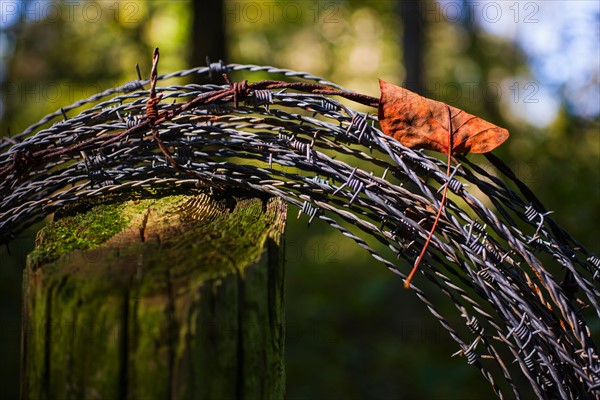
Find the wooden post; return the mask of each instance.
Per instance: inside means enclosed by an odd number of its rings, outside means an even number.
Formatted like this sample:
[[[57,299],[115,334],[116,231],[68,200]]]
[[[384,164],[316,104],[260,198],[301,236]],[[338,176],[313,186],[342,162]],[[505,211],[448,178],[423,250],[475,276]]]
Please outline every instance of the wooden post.
[[[25,273],[22,339],[22,399],[283,399],[285,395],[283,301],[283,260],[282,237],[286,214],[285,204],[281,200],[226,196],[220,199],[204,194],[99,204],[87,212],[63,217],[50,224],[37,235],[36,248],[29,257]]]

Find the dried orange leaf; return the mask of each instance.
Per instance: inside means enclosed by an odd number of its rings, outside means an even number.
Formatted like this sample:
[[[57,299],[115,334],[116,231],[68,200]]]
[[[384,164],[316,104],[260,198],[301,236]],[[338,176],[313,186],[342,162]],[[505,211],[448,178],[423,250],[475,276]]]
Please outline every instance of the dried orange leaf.
[[[384,81],[380,79],[381,98],[380,96],[378,115],[380,124],[384,133],[396,139],[404,145],[411,148],[423,148],[448,154],[448,127],[452,125],[451,140],[451,154],[462,153],[484,153],[492,150],[504,142],[509,136],[508,131],[484,120],[441,102],[423,97],[413,92]],[[450,125],[448,109],[452,120]]]

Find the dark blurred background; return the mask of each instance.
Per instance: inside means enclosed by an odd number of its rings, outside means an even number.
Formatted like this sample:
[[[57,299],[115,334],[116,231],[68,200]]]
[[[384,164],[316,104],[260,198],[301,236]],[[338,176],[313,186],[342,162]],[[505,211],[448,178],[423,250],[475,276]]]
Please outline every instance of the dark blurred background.
[[[596,1],[373,1],[359,0],[337,1],[19,1],[1,0],[0,5],[0,136],[17,133],[49,112],[100,91],[136,79],[135,66],[138,62],[144,77],[148,76],[152,47],[161,48],[160,74],[207,63],[204,57],[229,62],[263,64],[311,72],[359,92],[379,96],[378,77],[459,107],[509,129],[512,138],[496,151],[554,214],[554,218],[589,249],[600,254],[600,89],[600,4]],[[291,208],[287,234],[287,360],[288,398],[369,399],[486,399],[494,396],[478,370],[459,357],[450,358],[457,348],[412,292],[402,289],[402,282],[347,238],[317,222],[307,228],[306,219],[296,220],[297,209]],[[18,398],[21,272],[39,225],[28,232],[0,251],[0,398]]]

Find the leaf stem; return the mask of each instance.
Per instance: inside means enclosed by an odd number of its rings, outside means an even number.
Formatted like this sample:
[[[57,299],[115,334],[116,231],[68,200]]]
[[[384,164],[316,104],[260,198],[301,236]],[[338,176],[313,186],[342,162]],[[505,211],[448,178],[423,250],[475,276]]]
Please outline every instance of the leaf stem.
[[[447,162],[447,174],[448,180],[445,184],[439,209],[434,222],[427,239],[412,269],[404,283],[404,288],[409,289],[413,278],[423,258],[431,240],[436,228],[445,205],[450,177],[451,167],[452,141],[452,121],[451,112],[448,106],[446,106],[449,117],[448,140],[448,146],[447,153],[448,157]]]

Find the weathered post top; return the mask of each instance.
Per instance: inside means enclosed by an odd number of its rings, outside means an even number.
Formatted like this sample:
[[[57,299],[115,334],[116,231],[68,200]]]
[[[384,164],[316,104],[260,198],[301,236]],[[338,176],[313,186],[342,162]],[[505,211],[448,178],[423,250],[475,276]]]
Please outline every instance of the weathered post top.
[[[179,195],[150,199],[102,202],[87,211],[63,216],[38,233],[36,249],[30,254],[24,280],[22,375],[22,397],[35,399],[56,398],[166,398],[181,399],[210,398],[284,398],[283,257],[282,240],[287,208],[279,199],[226,194],[217,196],[202,193],[195,195]]]

